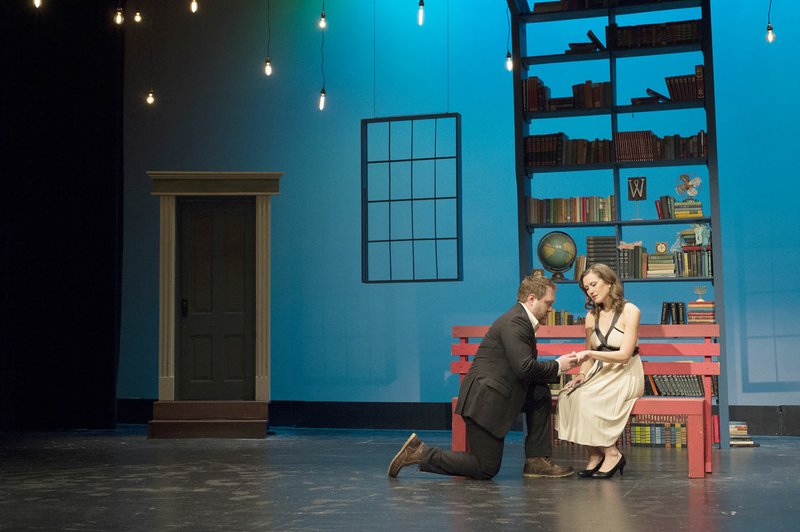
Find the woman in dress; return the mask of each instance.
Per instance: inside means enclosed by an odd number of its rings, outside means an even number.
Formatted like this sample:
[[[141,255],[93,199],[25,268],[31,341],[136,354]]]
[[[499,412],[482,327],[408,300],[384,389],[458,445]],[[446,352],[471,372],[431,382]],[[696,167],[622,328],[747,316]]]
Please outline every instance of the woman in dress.
[[[611,478],[618,469],[622,475],[626,461],[624,455],[616,448],[616,442],[623,431],[636,399],[644,394],[644,374],[638,351],[638,329],[640,321],[640,309],[624,299],[622,286],[614,271],[605,264],[594,264],[582,274],[580,285],[587,297],[586,334],[586,350],[576,353],[582,362],[578,373],[565,386],[558,403],[558,435],[560,439],[587,446],[589,455],[586,468],[577,474],[582,478]]]

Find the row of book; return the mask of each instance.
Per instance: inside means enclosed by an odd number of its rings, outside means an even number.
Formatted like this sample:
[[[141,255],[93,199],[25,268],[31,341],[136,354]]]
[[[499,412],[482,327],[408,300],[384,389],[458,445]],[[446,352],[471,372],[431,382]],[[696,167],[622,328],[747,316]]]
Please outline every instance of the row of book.
[[[635,246],[631,248],[624,248],[619,250],[620,267],[618,273],[622,279],[641,278],[705,277],[713,277],[713,266],[712,251],[708,249],[689,249],[667,253],[647,253],[645,248]]]
[[[571,313],[565,310],[555,310],[551,308],[544,319],[540,322],[544,325],[568,325],[581,324],[585,322],[585,317]]]
[[[627,446],[646,447],[687,448],[687,438],[686,421],[680,417],[654,415],[650,416],[638,415],[626,428],[622,440],[622,444]]]
[[[613,143],[616,161],[645,161],[705,158],[707,154],[707,133],[701,130],[697,135],[686,137],[671,134],[660,139],[650,131],[638,131],[618,132]],[[575,165],[610,162],[612,141],[605,139],[596,139],[592,141],[581,139],[570,140],[566,134],[561,132],[549,134],[527,136],[524,141],[526,166],[531,167]]]
[[[682,200],[677,200],[673,197],[668,195],[662,195],[658,200],[654,200],[657,213],[659,219],[674,219],[697,218],[702,218],[704,214],[702,202],[693,198],[689,198]]]
[[[568,198],[527,198],[528,224],[565,223],[600,222],[612,221],[616,219],[616,209],[615,194],[606,197],[596,196],[587,196]]]
[[[599,8],[608,7],[608,0],[552,0],[550,1],[542,1],[534,3],[533,8],[533,13],[548,13],[574,10],[578,10]]]
[[[666,84],[671,101],[689,101],[699,99],[703,99],[705,90],[704,83],[704,65],[696,65],[694,74],[670,76],[665,78]]]
[[[567,109],[580,109],[609,108],[613,106],[613,97],[611,83],[607,81],[599,82],[587,81],[572,85],[572,96],[562,97],[552,97],[550,88],[546,86],[540,78],[535,76],[522,80],[523,109],[527,112],[552,111]],[[670,76],[665,78],[669,97],[648,88],[648,96],[630,98],[633,105],[674,101],[687,101],[704,98],[704,65],[695,65],[695,74]],[[571,49],[566,53],[586,53],[574,43],[570,43]],[[590,42],[584,44],[593,49],[603,45]],[[589,34],[594,36],[590,29]]]
[[[714,301],[697,300],[688,303],[687,308],[687,322],[690,324],[711,324],[716,323],[715,306]]]
[[[620,6],[636,5],[646,3],[656,3],[663,0],[549,0],[547,1],[538,1],[533,4],[533,13],[549,13],[567,11],[606,8],[613,5]]]
[[[564,133],[555,133],[542,135],[532,135],[525,138],[525,165],[530,167],[576,165],[611,162],[611,140],[597,139],[592,141],[581,139],[570,140]]]
[[[701,375],[647,375],[645,378],[645,395],[650,396],[693,397],[704,397],[704,387]],[[712,396],[716,396],[717,377],[715,374],[712,378]]]
[[[662,302],[660,324],[686,324],[687,321],[686,316],[686,307],[684,302]]]
[[[606,42],[608,47],[614,49],[629,49],[699,43],[703,35],[702,19],[648,24],[632,26],[620,26],[613,24],[606,27]]]
[[[641,278],[645,278],[648,270],[647,252],[645,248],[639,243],[632,244],[624,242],[620,242],[618,249],[618,257],[619,263],[617,273],[621,279]]]
[[[707,134],[703,129],[696,135],[685,137],[678,135],[668,135],[662,138],[656,136],[653,132],[649,131],[634,131],[618,132],[614,138],[616,161],[645,161],[702,158],[707,157]]]
[[[687,448],[687,435],[686,416],[680,415],[650,415],[641,414],[630,416],[621,435],[615,445],[622,447],[640,446],[652,447]],[[577,444],[563,440],[558,439],[557,435],[554,431],[553,445],[570,446]],[[553,427],[557,426],[554,413],[553,418]]]

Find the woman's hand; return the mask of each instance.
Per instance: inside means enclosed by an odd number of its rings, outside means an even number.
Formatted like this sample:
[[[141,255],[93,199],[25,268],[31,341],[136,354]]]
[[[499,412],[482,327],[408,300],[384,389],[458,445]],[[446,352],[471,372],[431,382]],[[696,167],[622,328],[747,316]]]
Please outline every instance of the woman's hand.
[[[571,380],[564,384],[564,388],[569,389],[573,388],[577,386],[582,383],[585,379],[584,373],[579,373],[574,375],[573,375]]]
[[[586,361],[587,359],[591,358],[591,351],[589,350],[584,350],[582,351],[576,352],[575,354],[577,358],[577,364],[579,365]]]

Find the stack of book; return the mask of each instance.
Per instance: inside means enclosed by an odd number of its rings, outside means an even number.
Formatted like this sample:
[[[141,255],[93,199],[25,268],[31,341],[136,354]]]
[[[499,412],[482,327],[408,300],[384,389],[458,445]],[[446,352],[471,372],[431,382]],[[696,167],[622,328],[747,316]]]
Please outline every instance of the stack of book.
[[[587,255],[586,258],[587,267],[593,264],[602,263],[610,267],[617,272],[617,242],[615,236],[586,236]]]
[[[648,257],[646,275],[647,278],[655,278],[676,277],[674,256],[670,253],[650,253]]]
[[[699,301],[688,302],[688,307],[687,320],[689,324],[711,324],[715,323],[715,303],[712,301],[697,300]]]
[[[685,200],[673,202],[672,207],[675,219],[692,218],[703,217],[703,209],[702,202],[694,199],[685,199]]]
[[[753,441],[749,434],[748,424],[744,421],[734,421],[730,420],[729,425],[730,447],[757,447],[760,445]]]

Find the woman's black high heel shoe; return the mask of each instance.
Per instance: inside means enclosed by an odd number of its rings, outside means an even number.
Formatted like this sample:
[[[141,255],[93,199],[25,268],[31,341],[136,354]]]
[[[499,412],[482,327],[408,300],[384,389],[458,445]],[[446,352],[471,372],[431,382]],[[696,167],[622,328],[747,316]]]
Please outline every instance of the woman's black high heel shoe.
[[[604,456],[593,469],[588,469],[582,470],[577,472],[577,476],[581,478],[591,478],[594,473],[598,471],[604,460]]]
[[[611,479],[618,469],[621,477],[623,474],[624,467],[626,464],[626,460],[623,454],[621,453],[621,457],[615,466],[610,470],[606,472],[597,471],[591,474],[592,478],[599,479]]]

